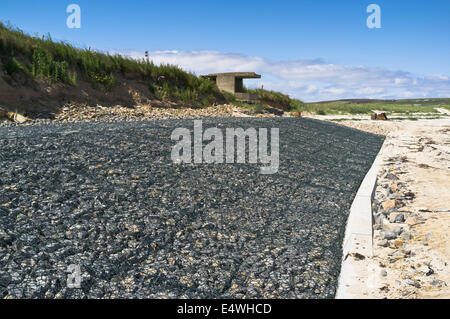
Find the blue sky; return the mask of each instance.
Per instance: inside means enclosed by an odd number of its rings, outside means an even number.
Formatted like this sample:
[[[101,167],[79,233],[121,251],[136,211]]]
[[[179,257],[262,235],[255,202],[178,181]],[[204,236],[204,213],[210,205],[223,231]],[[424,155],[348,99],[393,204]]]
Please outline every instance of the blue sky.
[[[120,1],[90,0],[40,0],[0,0],[0,20],[7,20],[29,33],[50,33],[54,39],[65,40],[82,47],[91,46],[98,50],[124,53],[138,58],[148,49],[154,61],[160,63],[173,63],[196,73],[240,70],[262,72],[263,78],[258,81],[248,81],[246,85],[280,90],[305,100],[314,100],[355,97],[388,98],[427,97],[450,97],[450,1],[446,0],[387,0],[342,0],[281,0],[275,1],[257,0],[226,1],[206,0],[161,1],[139,0]],[[72,2],[81,6],[82,29],[68,29],[66,7]],[[366,7],[373,2],[381,7],[381,29],[368,29]]]

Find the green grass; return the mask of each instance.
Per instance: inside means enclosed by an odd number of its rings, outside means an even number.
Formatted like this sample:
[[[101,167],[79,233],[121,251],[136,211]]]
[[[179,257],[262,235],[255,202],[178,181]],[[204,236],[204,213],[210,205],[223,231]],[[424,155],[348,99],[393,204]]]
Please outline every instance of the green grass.
[[[351,121],[362,121],[362,119],[358,118],[342,118],[338,119],[330,119],[330,121],[335,122]]]
[[[49,53],[49,52],[45,50],[38,46],[34,51],[31,59],[31,63],[28,67],[29,70],[34,77],[37,78],[45,79],[51,82],[58,83],[58,82],[76,85],[76,72],[70,73],[68,69],[70,67],[66,61],[55,61]]]
[[[7,74],[12,75],[15,73],[17,73],[24,70],[24,68],[23,66],[16,58],[12,57],[13,58],[8,58],[5,63],[4,67]]]
[[[77,48],[65,42],[54,42],[50,36],[40,38],[31,36],[10,25],[5,25],[0,22],[0,62],[9,76],[14,77],[19,73],[36,81],[44,81],[50,84],[60,84],[76,86],[80,80],[91,83],[94,87],[109,90],[113,89],[118,83],[117,79],[132,80],[147,84],[148,88],[159,99],[177,99],[189,104],[197,103],[201,105],[217,99],[225,99],[223,95],[211,81],[184,71],[177,66],[169,65],[155,65],[151,60],[136,60],[118,55],[113,55]]]
[[[297,99],[292,98],[288,95],[279,92],[271,91],[260,89],[245,89],[245,91],[249,93],[256,94],[261,101],[274,107],[281,109],[285,111],[301,111],[304,107],[304,103]]]
[[[429,119],[427,120],[436,119],[441,119],[446,118],[445,114],[444,116],[440,115],[442,116],[419,116],[421,117],[416,116],[398,117],[391,117],[388,119],[393,120],[411,120],[415,121],[421,119]]]
[[[302,111],[305,111],[321,115],[330,114],[330,115],[349,114],[369,114],[376,110],[377,111],[385,112],[388,114],[404,114],[423,113],[434,114],[439,113],[435,108],[437,107],[450,109],[450,99],[431,99],[427,100],[389,100],[385,101],[379,100],[348,100],[310,103],[304,104]]]

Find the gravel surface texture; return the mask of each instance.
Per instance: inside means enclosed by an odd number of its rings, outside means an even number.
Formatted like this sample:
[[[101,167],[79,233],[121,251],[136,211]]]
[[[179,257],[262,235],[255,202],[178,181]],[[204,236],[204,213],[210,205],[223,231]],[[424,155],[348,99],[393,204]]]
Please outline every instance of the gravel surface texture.
[[[311,119],[277,118],[203,118],[203,127],[280,128],[280,168],[277,174],[261,175],[258,164],[173,164],[169,156],[174,142],[169,138],[174,128],[180,127],[193,128],[193,120],[187,119],[140,122],[52,124],[21,127],[0,127],[0,298],[256,298],[329,298],[334,296],[342,257],[341,246],[350,205],[359,186],[383,142],[383,137],[334,124]],[[79,265],[82,275],[80,289],[67,288],[68,265]]]

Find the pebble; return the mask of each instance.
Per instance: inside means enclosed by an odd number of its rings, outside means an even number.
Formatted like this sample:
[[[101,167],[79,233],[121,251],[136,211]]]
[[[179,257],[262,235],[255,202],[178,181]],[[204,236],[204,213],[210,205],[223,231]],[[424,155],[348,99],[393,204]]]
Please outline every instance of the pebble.
[[[433,286],[437,287],[441,287],[442,286],[441,282],[436,280],[432,280],[430,284]]]
[[[420,284],[417,282],[411,279],[407,278],[404,282],[408,285],[413,286],[417,288],[420,288]]]
[[[412,235],[408,232],[405,232],[405,231],[401,233],[401,237],[405,240],[410,240],[412,239]]]
[[[392,240],[397,238],[398,234],[396,232],[390,231],[383,231],[382,233],[384,238],[387,240]]]
[[[403,214],[401,213],[394,216],[394,217],[390,219],[390,222],[393,223],[403,223],[405,220],[405,218]]]
[[[396,175],[391,173],[387,173],[384,177],[385,179],[392,180],[399,180],[399,179]]]
[[[383,239],[379,241],[378,241],[377,245],[383,247],[388,247],[389,245],[389,243],[387,239]]]
[[[402,233],[403,229],[402,227],[398,226],[396,227],[395,227],[393,231],[396,235],[397,236],[398,236]]]

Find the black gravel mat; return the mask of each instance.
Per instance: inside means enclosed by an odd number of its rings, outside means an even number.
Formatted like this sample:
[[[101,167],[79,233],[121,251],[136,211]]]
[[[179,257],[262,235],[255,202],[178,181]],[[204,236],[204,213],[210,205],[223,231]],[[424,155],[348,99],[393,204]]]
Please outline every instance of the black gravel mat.
[[[381,137],[330,123],[307,119],[265,118],[225,118],[221,119],[203,119],[204,127],[278,127],[280,131],[280,165],[278,174],[261,175],[258,164],[173,164],[169,156],[174,143],[169,137],[175,127],[193,128],[193,120],[166,120],[162,121],[4,127],[0,131],[0,298],[176,298],[180,297],[199,298],[328,298],[334,296],[340,267],[342,241],[349,208],[360,183],[371,165],[383,142]],[[67,283],[69,265],[79,266],[81,271],[81,288],[68,288]]]

